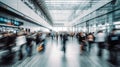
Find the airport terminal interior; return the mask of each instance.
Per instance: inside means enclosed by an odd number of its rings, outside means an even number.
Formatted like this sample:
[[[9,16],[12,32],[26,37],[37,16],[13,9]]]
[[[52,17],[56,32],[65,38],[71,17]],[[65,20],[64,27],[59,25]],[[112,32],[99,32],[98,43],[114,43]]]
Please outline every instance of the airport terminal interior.
[[[120,0],[0,0],[0,67],[120,67]]]

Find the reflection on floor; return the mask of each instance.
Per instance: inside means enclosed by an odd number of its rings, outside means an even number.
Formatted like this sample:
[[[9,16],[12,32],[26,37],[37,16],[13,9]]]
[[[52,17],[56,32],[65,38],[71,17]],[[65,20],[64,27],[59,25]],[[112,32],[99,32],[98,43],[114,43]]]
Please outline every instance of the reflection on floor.
[[[10,62],[12,63],[8,62],[9,63],[5,62],[5,64],[3,63],[0,64],[0,67],[115,67],[115,66],[107,62],[108,53],[105,49],[103,57],[99,57],[96,55],[97,51],[97,48],[95,43],[92,47],[91,53],[85,52],[84,51],[82,55],[80,55],[80,45],[78,44],[76,39],[75,38],[73,39],[69,38],[69,41],[67,43],[67,49],[65,55],[64,52],[61,50],[62,46],[60,40],[57,41],[55,38],[53,41],[50,39],[48,39],[47,46],[46,45],[46,50],[44,52],[40,52],[40,53],[36,51],[36,46],[34,45],[33,55],[30,57],[28,57],[24,56],[24,59],[20,61],[15,59],[18,59],[16,58],[15,57],[14,62]],[[24,54],[26,53],[24,50]]]

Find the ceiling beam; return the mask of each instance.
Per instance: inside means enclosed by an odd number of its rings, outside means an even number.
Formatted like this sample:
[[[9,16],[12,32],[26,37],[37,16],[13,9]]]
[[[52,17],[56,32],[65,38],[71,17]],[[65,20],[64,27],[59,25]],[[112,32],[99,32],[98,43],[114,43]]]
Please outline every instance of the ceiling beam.
[[[48,11],[45,7],[45,5],[44,5],[42,0],[33,0],[35,1],[31,0],[34,4],[34,5],[38,6],[38,7],[42,12],[47,19],[50,25],[53,25],[52,19],[51,16],[50,16]]]

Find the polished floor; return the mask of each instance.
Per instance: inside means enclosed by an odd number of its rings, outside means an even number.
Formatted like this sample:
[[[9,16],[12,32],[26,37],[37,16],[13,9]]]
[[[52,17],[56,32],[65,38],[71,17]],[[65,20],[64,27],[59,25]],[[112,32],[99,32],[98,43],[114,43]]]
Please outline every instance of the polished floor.
[[[75,38],[71,39],[73,38],[69,38],[68,43],[67,41],[66,52],[65,54],[61,49],[62,47],[61,42],[58,38],[58,42],[55,38],[54,40],[48,39],[47,41],[46,50],[43,52],[37,52],[35,44],[33,48],[34,48],[34,49],[31,57],[27,57],[26,54],[25,49],[24,52],[24,59],[22,60],[17,60],[17,56],[12,63],[8,63],[8,65],[5,61],[5,64],[2,64],[1,62],[0,67],[120,67],[118,66],[113,65],[108,62],[107,63],[108,54],[107,50],[104,50],[104,53],[102,57],[99,57],[95,54],[97,54],[97,49],[96,45],[98,44],[93,44],[92,49],[90,53],[86,52],[82,52],[84,53],[80,54],[80,45],[78,44],[76,39]]]

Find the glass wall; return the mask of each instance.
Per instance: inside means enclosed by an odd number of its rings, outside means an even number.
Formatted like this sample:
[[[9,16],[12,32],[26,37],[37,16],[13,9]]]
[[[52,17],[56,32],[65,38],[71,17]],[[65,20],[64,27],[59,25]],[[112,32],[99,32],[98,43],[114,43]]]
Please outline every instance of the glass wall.
[[[112,30],[110,29],[116,28],[120,28],[120,6],[117,4],[120,4],[120,0],[117,0],[113,3],[112,1],[105,5],[93,12],[87,15],[80,19],[81,22],[80,23],[78,27],[84,28],[85,25],[87,29],[86,28],[86,32],[97,32],[98,30],[102,30],[107,33],[108,33]]]

